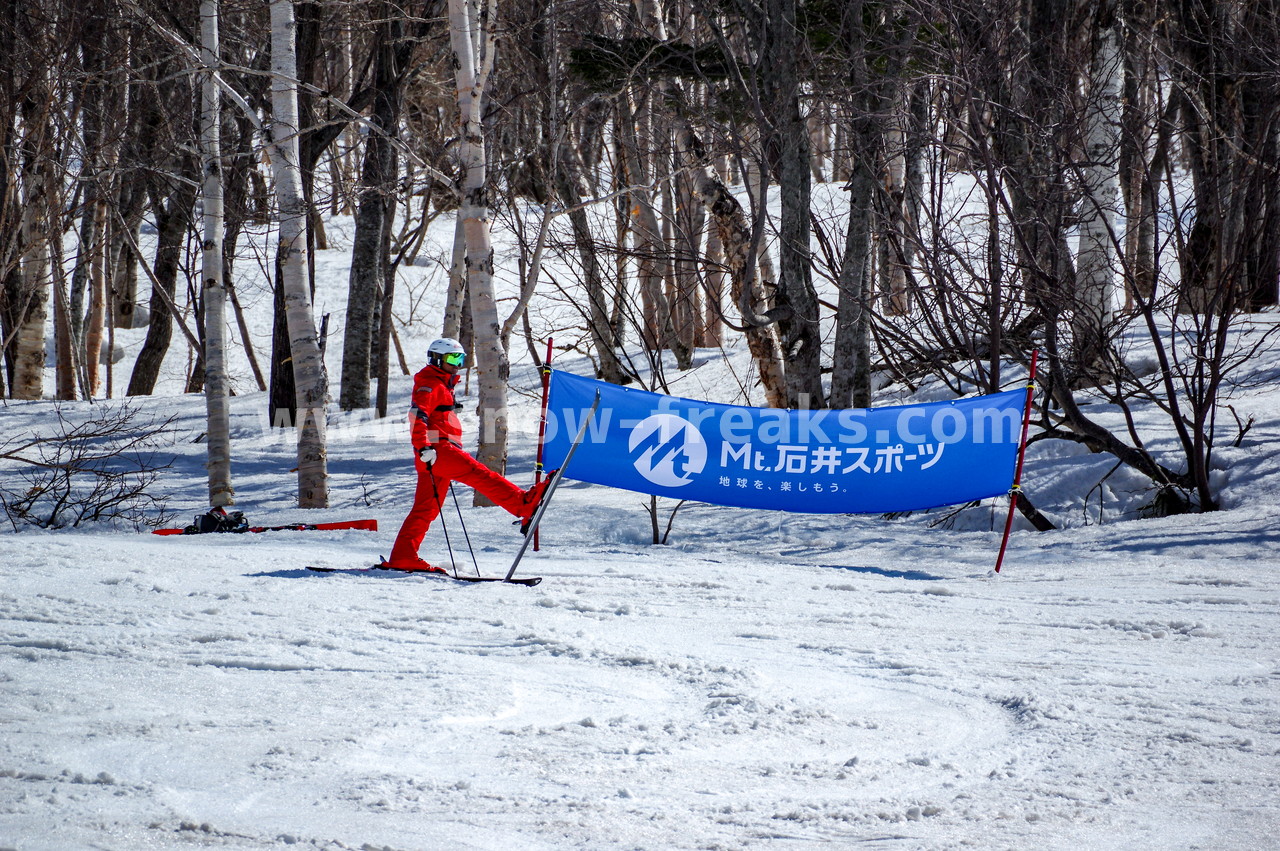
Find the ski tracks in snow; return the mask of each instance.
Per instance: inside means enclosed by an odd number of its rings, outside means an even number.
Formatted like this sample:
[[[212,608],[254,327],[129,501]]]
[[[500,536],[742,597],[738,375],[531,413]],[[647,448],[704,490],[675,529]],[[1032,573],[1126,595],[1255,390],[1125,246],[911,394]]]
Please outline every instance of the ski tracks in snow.
[[[88,846],[395,848],[738,848],[870,843],[900,848],[1005,847],[1244,847],[1276,828],[1274,761],[1280,742],[1275,704],[1278,588],[1273,566],[1133,555],[1112,542],[1076,533],[1078,547],[1044,553],[1021,541],[1010,574],[996,578],[980,568],[991,544],[985,535],[956,535],[948,552],[899,532],[864,536],[855,552],[828,533],[808,552],[784,535],[692,553],[617,543],[602,550],[570,542],[530,560],[548,580],[536,589],[299,571],[316,549],[358,563],[359,532],[244,541],[164,542],[103,536],[96,563],[70,557],[91,538],[35,538],[37,552],[27,568],[0,567],[0,680],[7,698],[0,755],[0,837],[21,836],[23,849]]]

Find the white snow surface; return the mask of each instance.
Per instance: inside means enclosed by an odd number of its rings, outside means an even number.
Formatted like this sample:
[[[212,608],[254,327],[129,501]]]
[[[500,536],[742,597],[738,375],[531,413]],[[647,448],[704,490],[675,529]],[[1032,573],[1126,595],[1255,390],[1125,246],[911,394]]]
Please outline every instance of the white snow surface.
[[[520,573],[546,577],[537,588],[354,572],[387,552],[413,495],[404,421],[334,414],[330,432],[331,510],[297,510],[293,445],[265,427],[265,399],[242,381],[233,403],[237,505],[256,524],[375,518],[380,530],[160,537],[121,528],[0,532],[0,849],[541,849],[936,848],[1265,849],[1280,837],[1280,466],[1273,457],[1280,419],[1276,356],[1261,359],[1232,402],[1258,420],[1239,445],[1220,452],[1223,512],[1140,521],[1129,519],[1150,495],[1119,471],[1099,487],[1115,460],[1040,442],[1028,453],[1027,490],[1064,529],[1034,534],[1019,520],[1002,574],[992,572],[1005,505],[1000,499],[934,527],[938,514],[899,519],[755,512],[702,505],[681,507],[668,546],[654,546],[641,495],[567,482],[548,509],[540,551],[527,556]],[[202,397],[171,395],[146,400],[147,411],[176,418],[168,451],[177,461],[159,483],[184,524],[205,503]],[[444,513],[458,571],[474,572],[458,512],[484,574],[504,573],[520,539],[504,513],[473,507],[464,488]],[[527,364],[515,365],[510,475],[523,485],[531,479],[537,376]],[[675,392],[728,402],[749,370],[741,349],[705,353]],[[0,411],[6,436],[48,423],[54,402],[10,403]],[[422,549],[429,560],[449,560],[439,523]],[[1153,415],[1139,423],[1156,449],[1169,441]],[[331,376],[339,376],[341,319],[328,351]],[[173,352],[166,387],[181,386],[183,352]],[[395,378],[391,408],[404,409],[409,380]],[[326,294],[335,304],[346,278],[334,272]],[[590,364],[569,356],[565,367],[587,373]],[[432,328],[405,342],[419,352]],[[317,265],[342,270],[340,253]],[[464,422],[474,435],[473,397]],[[88,405],[61,405],[73,417]]]

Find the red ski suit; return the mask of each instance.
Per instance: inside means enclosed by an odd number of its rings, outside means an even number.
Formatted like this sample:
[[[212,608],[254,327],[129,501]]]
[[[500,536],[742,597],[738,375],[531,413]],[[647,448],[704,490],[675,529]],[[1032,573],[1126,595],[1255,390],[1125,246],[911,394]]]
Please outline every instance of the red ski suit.
[[[462,449],[462,428],[457,416],[453,389],[459,377],[435,366],[429,365],[416,374],[409,415],[411,436],[417,475],[414,503],[399,532],[389,559],[391,565],[412,562],[418,558],[418,550],[430,525],[439,514],[448,495],[451,482],[457,481],[472,487],[512,514],[524,518],[527,507],[525,491],[502,476],[490,470]],[[419,459],[419,452],[428,445],[436,449],[436,462],[429,467]]]

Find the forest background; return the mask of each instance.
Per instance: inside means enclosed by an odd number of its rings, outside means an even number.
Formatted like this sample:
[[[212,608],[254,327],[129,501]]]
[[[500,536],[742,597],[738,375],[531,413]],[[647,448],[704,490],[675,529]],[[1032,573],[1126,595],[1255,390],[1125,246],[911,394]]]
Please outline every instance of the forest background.
[[[515,347],[540,363],[546,338],[590,360],[599,378],[662,390],[704,350],[745,340],[764,403],[777,407],[867,407],[883,385],[940,382],[954,395],[1002,390],[1043,350],[1034,439],[1067,441],[1110,456],[1149,485],[1148,515],[1216,509],[1215,448],[1241,441],[1253,423],[1227,403],[1245,363],[1273,345],[1280,242],[1278,7],[1273,1],[1013,0],[509,2],[346,0],[98,0],[89,4],[39,0],[6,6],[0,26],[0,327],[5,398],[101,399],[152,395],[177,331],[190,356],[186,391],[207,396],[210,504],[233,505],[227,352],[237,336],[252,376],[232,376],[268,394],[272,426],[297,428],[299,505],[327,506],[326,425],[331,409],[387,411],[389,375],[417,367],[398,337],[416,322],[461,339],[475,359],[480,460],[502,471],[507,458],[509,370]],[[354,218],[340,374],[324,369],[329,317],[314,311],[316,258],[327,249],[326,219]],[[440,266],[444,315],[398,315],[395,294],[406,268]],[[254,338],[236,287],[272,289],[271,343]],[[450,257],[423,254],[426,230],[443,215],[457,222]],[[5,496],[9,517],[54,526],[31,490]],[[0,455],[42,470],[41,438],[6,437]],[[1150,449],[1130,411],[1157,410],[1171,439]],[[132,364],[122,361],[115,330],[147,328]],[[128,412],[96,421],[107,434],[134,434]],[[495,261],[495,228],[518,247]],[[1100,421],[1081,394],[1122,415]],[[1049,524],[1020,493],[1018,505],[1035,524]],[[253,232],[270,233],[273,251],[255,250]]]

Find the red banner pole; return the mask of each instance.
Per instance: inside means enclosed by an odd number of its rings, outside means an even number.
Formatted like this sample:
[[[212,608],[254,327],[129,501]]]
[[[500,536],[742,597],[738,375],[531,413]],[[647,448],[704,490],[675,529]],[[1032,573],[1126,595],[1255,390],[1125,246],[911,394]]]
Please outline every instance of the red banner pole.
[[[1021,492],[1021,481],[1024,464],[1025,450],[1028,436],[1030,415],[1033,404],[1039,352],[1037,348],[1032,354],[1025,400],[1023,421],[1014,479],[1009,495],[1009,510],[994,572],[1000,573],[1010,535],[1016,504]]]
[[[543,461],[546,425],[549,397],[549,384],[551,372],[551,363],[553,355],[553,338],[548,338],[546,357],[540,370],[542,379],[542,399],[535,468],[535,485],[541,482],[544,468]],[[539,530],[535,527],[533,546],[534,551],[539,551]]]

